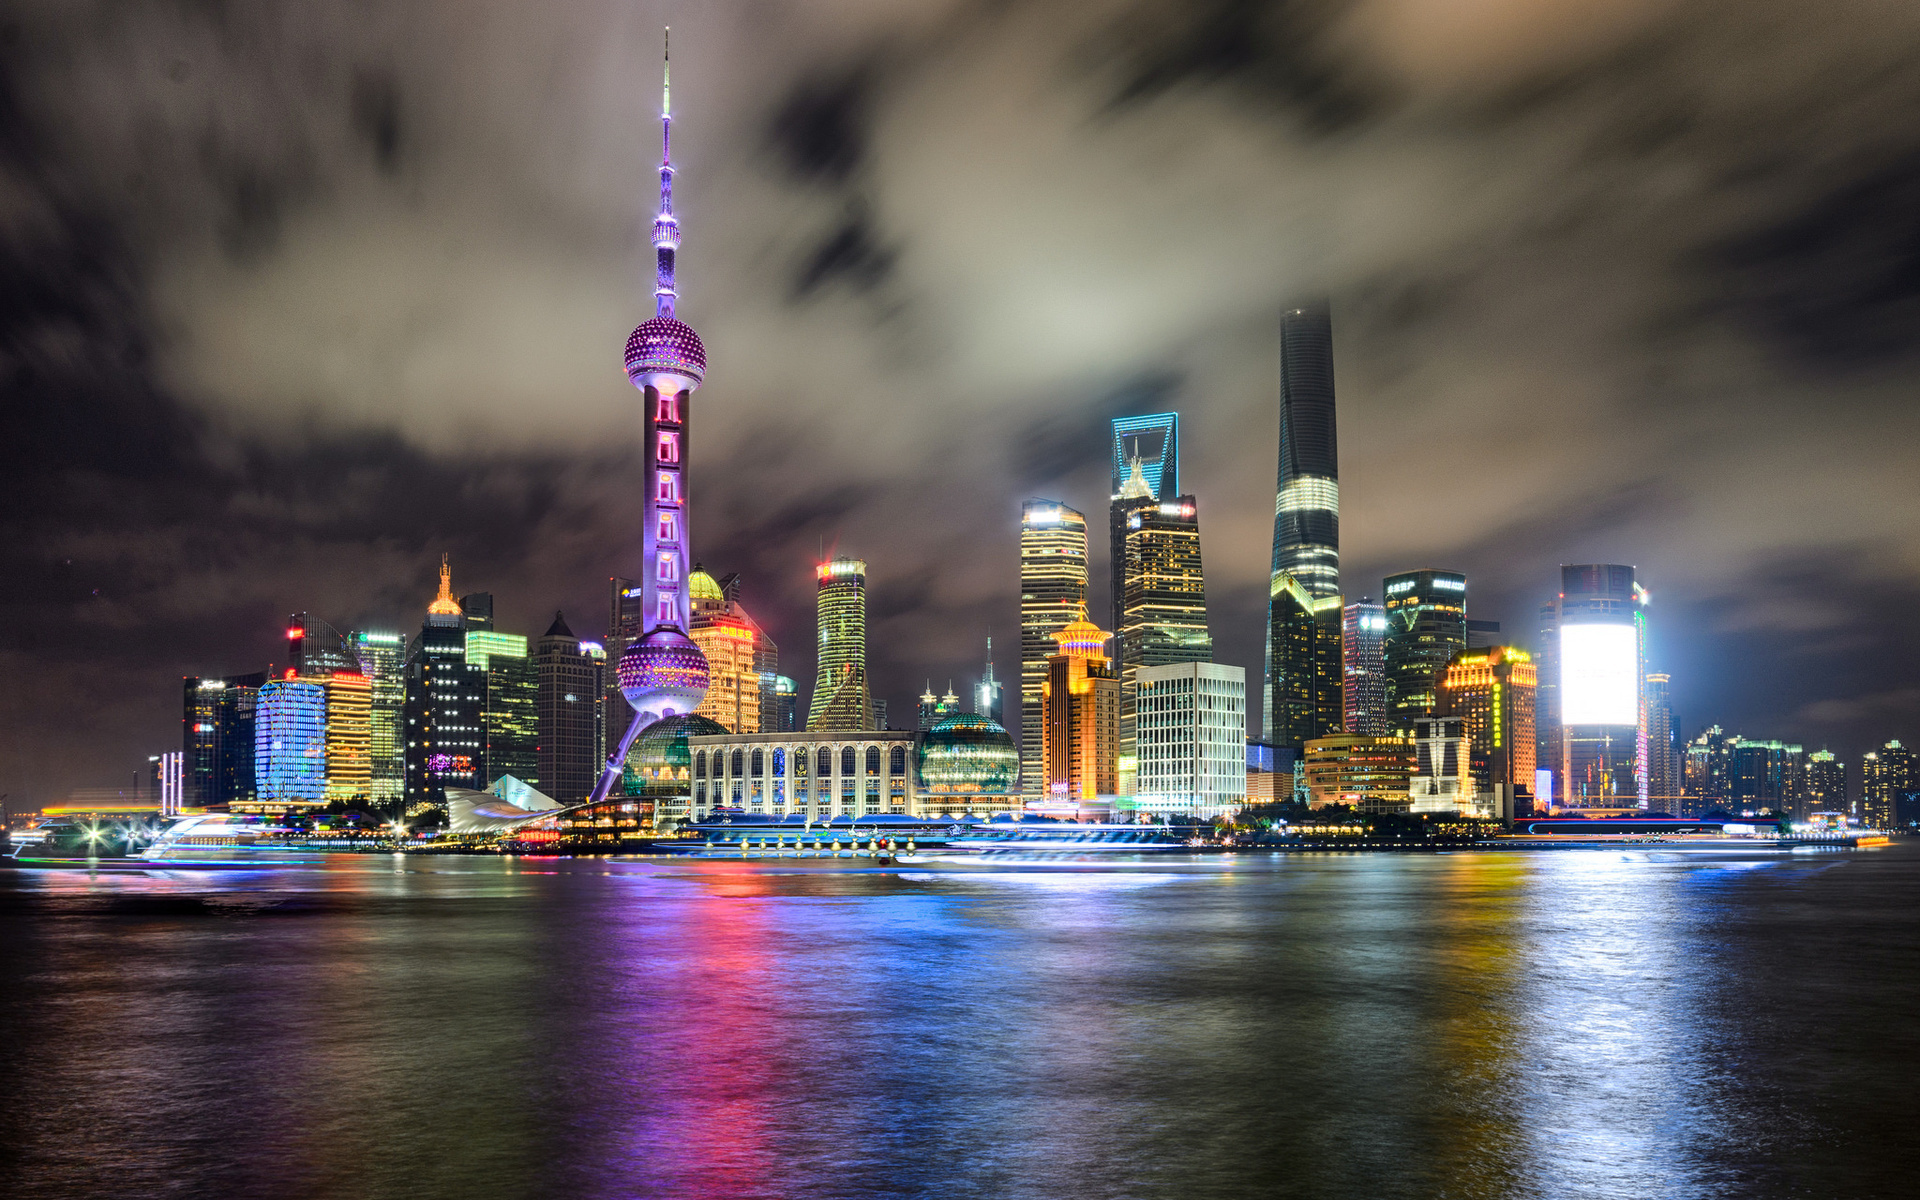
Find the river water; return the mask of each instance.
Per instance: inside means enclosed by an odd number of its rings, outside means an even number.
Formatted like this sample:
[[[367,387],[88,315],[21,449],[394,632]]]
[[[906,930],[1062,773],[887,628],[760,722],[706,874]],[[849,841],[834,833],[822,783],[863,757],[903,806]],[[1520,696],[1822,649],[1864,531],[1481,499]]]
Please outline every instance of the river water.
[[[1879,850],[1663,861],[1617,852],[1230,856],[1094,871],[1021,874],[781,873],[738,863],[338,856],[316,869],[213,875],[0,870],[0,1194],[12,1197],[1018,1197],[1908,1197],[1920,1192],[1920,843]]]

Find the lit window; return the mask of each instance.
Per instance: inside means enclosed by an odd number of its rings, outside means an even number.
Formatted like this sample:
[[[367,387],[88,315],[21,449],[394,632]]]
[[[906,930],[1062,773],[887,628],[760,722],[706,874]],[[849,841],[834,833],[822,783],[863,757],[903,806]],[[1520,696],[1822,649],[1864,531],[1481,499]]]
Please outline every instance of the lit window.
[[[659,514],[658,524],[656,533],[658,541],[669,542],[674,542],[678,540],[678,526],[677,513],[670,511],[664,511]]]
[[[656,577],[659,582],[670,583],[677,581],[677,556],[671,553],[663,553],[658,556]]]
[[[656,423],[680,423],[679,413],[680,397],[677,392],[657,392]]]
[[[656,501],[663,503],[679,503],[678,478],[678,473],[671,471],[661,471],[658,475]]]
[[[679,433],[671,431],[658,431],[657,436],[657,461],[663,464],[677,464],[679,460]]]

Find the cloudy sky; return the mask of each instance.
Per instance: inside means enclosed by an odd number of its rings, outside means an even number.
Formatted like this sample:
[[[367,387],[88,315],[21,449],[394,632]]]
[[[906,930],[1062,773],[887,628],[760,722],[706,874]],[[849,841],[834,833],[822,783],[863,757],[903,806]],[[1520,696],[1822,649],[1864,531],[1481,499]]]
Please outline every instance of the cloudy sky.
[[[638,413],[619,353],[648,305],[660,25],[673,23],[683,316],[703,334],[713,365],[697,400],[694,544],[709,569],[744,573],[747,603],[781,644],[784,673],[811,682],[811,561],[822,547],[869,560],[876,689],[903,711],[926,680],[970,682],[991,624],[1012,677],[1020,498],[1061,498],[1104,520],[1106,419],[1172,407],[1183,414],[1184,478],[1200,500],[1217,657],[1257,671],[1276,455],[1279,312],[1297,297],[1331,296],[1336,326],[1346,591],[1378,594],[1382,573],[1422,565],[1468,571],[1471,612],[1527,636],[1562,562],[1634,562],[1653,593],[1654,667],[1671,671],[1681,720],[1856,752],[1890,736],[1920,739],[1920,640],[1904,617],[1920,573],[1920,72],[1920,9],[1892,0],[1293,0],[599,3],[14,3],[0,22],[0,787],[16,804],[127,779],[146,754],[178,745],[180,676],[256,670],[279,656],[285,614],[416,628],[446,551],[459,589],[495,592],[503,626],[537,634],[559,607],[579,632],[604,628],[604,579],[634,564]]]

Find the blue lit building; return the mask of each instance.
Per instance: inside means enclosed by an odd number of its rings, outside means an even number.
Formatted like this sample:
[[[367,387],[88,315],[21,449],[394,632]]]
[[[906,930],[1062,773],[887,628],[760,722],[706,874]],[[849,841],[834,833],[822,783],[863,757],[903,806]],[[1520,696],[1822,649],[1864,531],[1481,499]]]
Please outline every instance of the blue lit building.
[[[1117,632],[1125,627],[1124,573],[1121,566],[1126,557],[1125,546],[1128,516],[1135,500],[1157,501],[1179,496],[1178,413],[1160,413],[1111,420],[1110,566],[1111,570],[1111,628]],[[1137,461],[1144,497],[1124,496]]]
[[[326,690],[321,684],[295,679],[270,681],[259,689],[254,712],[256,798],[253,805],[266,810],[326,803]]]

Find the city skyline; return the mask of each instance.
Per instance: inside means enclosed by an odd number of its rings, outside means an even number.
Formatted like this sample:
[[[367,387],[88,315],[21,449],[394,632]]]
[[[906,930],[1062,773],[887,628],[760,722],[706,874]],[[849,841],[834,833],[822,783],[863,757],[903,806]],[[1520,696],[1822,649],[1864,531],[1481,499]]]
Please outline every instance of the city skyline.
[[[1836,352],[1896,372],[1906,360],[1877,341],[1903,319],[1860,286],[1775,340],[1789,284],[1844,283],[1822,240],[1766,241],[1830,211],[1877,213],[1838,179],[1765,190],[1759,218],[1683,227],[1690,246],[1736,246],[1701,283],[1746,288],[1761,310],[1675,315],[1670,291],[1606,277],[1590,342],[1541,335],[1561,293],[1488,230],[1446,226],[1457,256],[1314,224],[1339,203],[1287,190],[1304,215],[1277,226],[1226,218],[1183,238],[1181,269],[1114,267],[1118,295],[1172,278],[1179,303],[1093,305],[1094,343],[1025,344],[1037,367],[1010,389],[977,389],[982,348],[1012,344],[992,317],[936,321],[983,280],[934,230],[957,213],[911,187],[933,169],[877,129],[882,116],[912,111],[994,133],[1007,116],[928,104],[927,84],[837,59],[820,77],[778,74],[733,97],[699,71],[702,170],[681,198],[711,232],[693,291],[703,331],[733,365],[702,432],[702,558],[748,577],[788,677],[810,679],[811,562],[822,539],[872,563],[871,677],[897,711],[928,676],[972,678],[983,628],[1014,625],[1012,518],[1023,495],[1048,495],[1089,514],[1110,473],[1097,451],[1114,416],[1179,411],[1185,485],[1208,513],[1209,612],[1219,661],[1256,669],[1280,310],[1303,292],[1333,297],[1342,403],[1342,548],[1349,601],[1386,575],[1436,561],[1474,580],[1475,612],[1526,631],[1560,563],[1633,563],[1654,592],[1649,668],[1669,675],[1681,734],[1712,724],[1838,752],[1847,761],[1920,723],[1920,701],[1903,682],[1920,654],[1890,614],[1903,587],[1905,411],[1870,404],[1877,383],[1834,367]],[[293,107],[259,102],[222,168],[181,165],[198,120],[169,100],[214,85],[266,100],[293,86],[243,16],[223,43],[191,19],[149,30],[138,56],[77,56],[20,77],[18,173],[50,222],[21,258],[29,271],[82,273],[72,326],[58,304],[27,311],[10,330],[35,401],[9,412],[17,503],[9,504],[10,662],[32,681],[0,766],[24,797],[99,782],[88,763],[144,760],[179,720],[175,679],[280,664],[283,615],[310,610],[341,628],[412,629],[439,553],[452,552],[468,585],[497,595],[500,627],[534,635],[556,607],[597,636],[606,579],[633,569],[631,389],[603,370],[605,333],[642,297],[647,72],[582,73],[561,87],[563,114],[529,114],[499,135],[523,152],[558,128],[604,130],[548,152],[578,192],[552,197],[578,227],[493,210],[528,173],[470,141],[477,117],[449,116],[452,139],[435,151],[432,113],[513,107],[531,85],[518,70],[427,72],[432,18],[391,33],[397,56]],[[1236,81],[1166,58],[1083,151],[1110,164],[1183,113],[1274,124],[1277,161],[1316,143],[1294,109],[1250,110]],[[1114,198],[1111,242],[1036,220],[999,223],[1013,237],[1044,231],[1061,252],[1021,260],[1020,281],[1075,308],[1077,265],[1105,270],[1157,228],[1150,214]],[[1677,424],[1723,412],[1690,371],[1708,350],[1732,355],[1756,433],[1699,441]],[[1414,451],[1488,466],[1457,484],[1446,525],[1404,520],[1405,466]],[[1770,406],[1817,403],[1828,417],[1806,432],[1792,472],[1753,469]],[[341,293],[374,307],[360,332],[403,368],[376,378],[328,357]],[[559,23],[539,36],[573,48],[605,35],[626,64],[649,61],[657,29],[640,20],[623,33]],[[769,289],[724,248],[746,230],[778,227],[769,251],[789,287]],[[696,25],[687,53],[710,62],[767,62],[768,45]],[[468,280],[423,237],[419,215],[470,231],[481,250]],[[1612,243],[1603,223],[1575,221],[1534,250],[1556,264]],[[120,84],[109,112],[57,113],[45,102],[74,79]],[[558,314],[577,285],[595,315],[561,337],[530,301],[551,277]],[[1070,129],[1104,96],[1051,57],[1038,77],[1061,86]],[[345,29],[319,21],[300,50],[349,68],[367,60]],[[1220,166],[1199,150],[1173,153],[1202,210],[1224,194]],[[439,322],[487,345],[379,340],[444,302]],[[1527,101],[1549,128],[1620,119],[1564,96]],[[839,356],[847,381],[825,389],[788,373],[809,349]],[[1543,70],[1618,70],[1603,57],[1529,44]],[[1634,30],[1683,56],[1714,37],[1650,20]],[[822,470],[766,475],[770,444],[821,453]],[[1409,128],[1386,100],[1353,133],[1363,147]],[[919,375],[872,365],[939,329]],[[117,150],[127,122],[158,121],[131,174]],[[1702,167],[1739,154],[1688,134],[1671,151]],[[997,79],[991,61],[927,51],[963,79]],[[1841,448],[1884,483],[1837,488]],[[889,458],[863,471],[847,457],[868,429]],[[1077,173],[1020,159],[1022,171],[1071,190]],[[78,36],[56,15],[26,31],[41,44]],[[1017,19],[981,22],[988,46],[1022,34]],[[305,148],[320,185],[301,184],[288,162]],[[1822,34],[1862,60],[1876,52],[1844,31]],[[1095,553],[1089,595],[1109,595],[1105,556]],[[271,200],[241,202],[239,177],[261,179]],[[88,349],[67,359],[50,351],[66,328]],[[1827,139],[1812,117],[1774,137]],[[506,246],[525,246],[532,273],[499,262]],[[422,254],[411,291],[388,270]],[[1623,351],[1618,371],[1590,365],[1600,348]],[[504,328],[473,317],[485,302],[502,304]],[[928,399],[889,428],[903,393]],[[621,164],[608,179],[580,175],[586,162]],[[1555,441],[1556,428],[1579,431],[1580,455]],[[1771,103],[1811,85],[1781,78]],[[1668,178],[1637,159],[1614,168]]]

